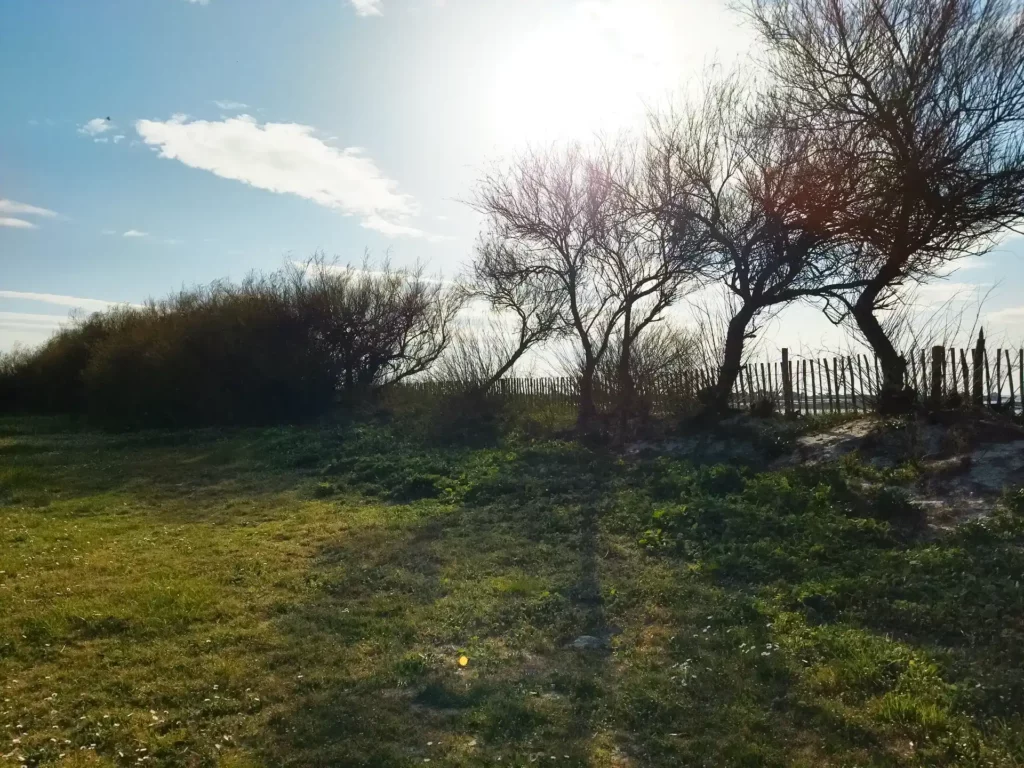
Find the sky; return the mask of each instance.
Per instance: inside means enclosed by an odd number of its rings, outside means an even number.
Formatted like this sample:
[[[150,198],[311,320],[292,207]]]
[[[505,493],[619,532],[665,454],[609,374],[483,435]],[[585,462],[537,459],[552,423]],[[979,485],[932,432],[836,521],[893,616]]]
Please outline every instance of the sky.
[[[128,0],[0,0],[0,276],[0,351],[41,342],[72,312],[92,312],[118,302],[138,303],[185,286],[275,268],[319,250],[346,263],[360,263],[365,251],[403,266],[423,261],[431,271],[451,277],[470,261],[481,221],[465,202],[487,165],[529,145],[607,134],[639,125],[647,109],[679,97],[712,65],[743,66],[753,40],[739,17],[718,0]],[[956,295],[969,304],[987,294],[982,320],[991,336],[1024,342],[1024,238],[1009,236],[995,249],[919,295],[923,313]],[[834,347],[842,343],[836,331],[814,307],[793,307],[764,330],[769,346]]]

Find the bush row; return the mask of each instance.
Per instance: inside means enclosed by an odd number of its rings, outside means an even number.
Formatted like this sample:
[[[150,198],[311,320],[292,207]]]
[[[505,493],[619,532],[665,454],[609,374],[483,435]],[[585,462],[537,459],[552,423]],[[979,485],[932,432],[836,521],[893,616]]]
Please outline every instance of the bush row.
[[[99,425],[116,428],[254,424],[304,420],[325,413],[344,392],[353,397],[420,371],[445,348],[456,305],[454,298],[438,283],[421,280],[418,272],[392,270],[386,265],[373,270],[347,270],[317,260],[262,276],[251,276],[240,284],[219,282],[140,307],[122,306],[72,322],[36,350],[16,352],[0,358],[0,410],[82,414]]]

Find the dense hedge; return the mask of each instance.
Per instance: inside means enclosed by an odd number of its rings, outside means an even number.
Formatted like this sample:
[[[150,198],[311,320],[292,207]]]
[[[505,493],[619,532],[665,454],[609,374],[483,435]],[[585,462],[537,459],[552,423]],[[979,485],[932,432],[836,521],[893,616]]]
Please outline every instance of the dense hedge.
[[[252,276],[239,285],[222,282],[186,291],[143,307],[119,307],[72,322],[36,350],[0,357],[0,410],[79,414],[100,425],[117,428],[269,423],[310,419],[333,407],[340,389],[366,391],[426,368],[448,343],[449,325],[458,303],[438,283],[421,280],[418,274],[388,268],[347,270],[317,261],[264,276]]]

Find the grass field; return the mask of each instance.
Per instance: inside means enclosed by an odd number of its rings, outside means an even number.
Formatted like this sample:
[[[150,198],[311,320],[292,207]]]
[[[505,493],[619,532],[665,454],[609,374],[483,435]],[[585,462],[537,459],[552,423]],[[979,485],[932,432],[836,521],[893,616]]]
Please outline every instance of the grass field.
[[[913,467],[882,473],[854,462],[761,475],[735,467],[699,467],[665,458],[627,459],[567,442],[510,437],[483,447],[441,447],[404,423],[104,435],[45,420],[6,419],[0,427],[0,766],[164,766],[681,766],[1020,766],[1024,757],[1024,495],[1010,493],[994,517],[941,533],[924,526],[896,486],[913,476]],[[580,650],[569,647],[579,635],[593,635],[608,649]]]

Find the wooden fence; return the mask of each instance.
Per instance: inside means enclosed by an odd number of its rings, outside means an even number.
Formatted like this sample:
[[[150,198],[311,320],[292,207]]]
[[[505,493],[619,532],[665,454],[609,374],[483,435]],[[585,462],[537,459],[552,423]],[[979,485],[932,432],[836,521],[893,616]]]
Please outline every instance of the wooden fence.
[[[793,357],[783,348],[780,359],[744,364],[730,397],[730,406],[745,410],[769,400],[778,411],[811,414],[870,412],[875,408],[882,381],[879,360],[865,354],[837,355],[825,357]],[[938,347],[908,352],[904,357],[907,364],[907,384],[917,391],[921,400],[932,403],[973,405],[1021,412],[1024,399],[1024,349],[987,351],[983,334],[973,350]],[[500,396],[530,404],[548,403],[575,406],[579,397],[579,380],[569,377],[531,377],[500,379],[493,391]],[[656,378],[637,394],[646,399],[654,412],[666,412],[676,404],[696,401],[699,393],[712,385],[718,373],[707,367]],[[453,393],[458,387],[454,383],[427,380],[408,384],[411,388],[436,394]],[[599,405],[614,398],[614,383],[597,381],[595,395]]]

